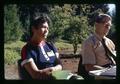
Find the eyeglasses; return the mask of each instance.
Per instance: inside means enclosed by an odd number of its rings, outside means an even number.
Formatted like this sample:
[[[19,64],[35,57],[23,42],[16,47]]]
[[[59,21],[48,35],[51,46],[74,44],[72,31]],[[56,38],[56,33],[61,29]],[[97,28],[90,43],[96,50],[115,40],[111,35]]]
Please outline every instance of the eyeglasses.
[[[111,22],[107,22],[103,21],[98,24],[101,24],[105,26],[112,26]]]
[[[105,24],[103,25],[105,26],[112,26],[112,24],[107,23]]]

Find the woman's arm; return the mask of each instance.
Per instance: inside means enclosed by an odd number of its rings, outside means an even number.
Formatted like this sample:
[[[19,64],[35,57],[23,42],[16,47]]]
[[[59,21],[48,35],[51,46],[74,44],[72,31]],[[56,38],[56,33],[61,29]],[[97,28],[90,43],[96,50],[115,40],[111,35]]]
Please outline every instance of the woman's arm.
[[[51,67],[52,69],[52,71],[62,70],[62,65],[59,64],[53,67]]]
[[[57,59],[55,61],[56,66],[52,67],[51,67],[53,71],[62,70],[62,66],[59,56],[57,56]],[[58,55],[59,55],[59,54],[58,53]]]
[[[51,68],[47,68],[40,70],[38,69],[34,62],[35,61],[31,61],[27,63],[26,63],[23,65],[28,72],[31,76],[33,79],[50,79],[52,77],[51,73],[53,69]]]

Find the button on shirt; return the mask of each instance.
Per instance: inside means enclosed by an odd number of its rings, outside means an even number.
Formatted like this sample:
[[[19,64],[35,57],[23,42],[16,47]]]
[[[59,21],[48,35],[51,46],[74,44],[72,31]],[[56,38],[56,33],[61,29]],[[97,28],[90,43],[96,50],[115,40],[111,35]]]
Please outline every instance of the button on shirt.
[[[110,59],[106,56],[104,47],[103,46],[101,40],[102,42],[102,38],[100,38],[97,34],[93,34],[93,35],[89,37],[86,41],[83,42],[82,47],[81,53],[82,55],[83,60],[83,64],[94,64],[102,66],[108,64],[112,63]],[[109,45],[110,50],[113,52],[115,52],[115,45],[114,44],[109,38],[105,37],[104,38],[106,41],[108,46]]]

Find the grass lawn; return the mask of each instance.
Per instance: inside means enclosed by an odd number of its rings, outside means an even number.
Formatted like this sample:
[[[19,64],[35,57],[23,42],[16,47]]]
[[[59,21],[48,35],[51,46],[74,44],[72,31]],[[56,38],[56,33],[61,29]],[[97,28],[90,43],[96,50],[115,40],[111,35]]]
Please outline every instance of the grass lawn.
[[[21,51],[22,47],[27,43],[20,41],[15,41],[17,42],[5,43],[4,46],[4,63],[8,65],[17,63],[17,60],[21,58],[20,55],[21,57]],[[67,43],[66,41],[60,40],[60,41],[55,43],[55,46],[59,49],[73,49],[72,44]],[[80,47],[80,45],[77,46]]]
[[[25,45],[25,43],[21,41],[15,41],[17,42],[8,43],[4,44],[4,63],[7,64],[15,64],[16,63],[18,59],[20,59],[21,52],[21,48]]]

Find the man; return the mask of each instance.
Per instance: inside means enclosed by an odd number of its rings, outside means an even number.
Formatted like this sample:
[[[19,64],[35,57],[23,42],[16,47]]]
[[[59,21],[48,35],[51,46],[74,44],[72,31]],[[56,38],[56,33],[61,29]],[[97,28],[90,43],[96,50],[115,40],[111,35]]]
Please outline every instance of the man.
[[[82,59],[82,63],[84,66],[86,71],[88,72],[92,70],[102,69],[102,68],[106,67],[110,67],[112,65],[116,65],[115,60],[112,58],[116,56],[115,47],[114,43],[108,38],[106,36],[108,33],[112,24],[111,23],[112,20],[110,16],[106,14],[100,14],[96,17],[95,22],[95,33],[86,40],[83,42],[82,47],[82,53],[81,51]]]

